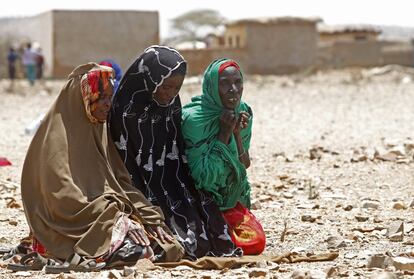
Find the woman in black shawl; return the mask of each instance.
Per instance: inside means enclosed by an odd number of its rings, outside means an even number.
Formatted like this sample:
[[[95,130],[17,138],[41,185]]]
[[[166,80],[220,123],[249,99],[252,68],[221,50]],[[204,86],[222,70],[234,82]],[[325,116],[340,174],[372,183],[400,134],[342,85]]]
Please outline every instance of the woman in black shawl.
[[[196,190],[189,173],[184,152],[184,146],[181,130],[181,102],[178,94],[186,72],[186,62],[179,52],[171,48],[163,46],[151,46],[145,50],[129,68],[122,79],[114,99],[110,119],[110,128],[112,137],[136,187],[155,205],[160,206],[165,216],[165,222],[176,238],[185,248],[187,258],[194,259],[204,256],[236,256],[241,254],[240,250],[235,248],[228,233],[228,229],[219,209],[208,193]]]

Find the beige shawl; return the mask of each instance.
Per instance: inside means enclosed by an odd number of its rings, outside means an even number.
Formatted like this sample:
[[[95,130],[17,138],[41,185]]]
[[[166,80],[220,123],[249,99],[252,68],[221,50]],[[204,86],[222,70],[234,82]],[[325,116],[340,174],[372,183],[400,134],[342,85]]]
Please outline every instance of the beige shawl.
[[[115,148],[111,138],[107,136],[106,124],[92,124],[87,118],[81,94],[80,83],[82,75],[88,72],[108,68],[92,63],[78,66],[69,76],[68,80],[57,99],[44,119],[33,139],[28,150],[23,169],[21,188],[23,202],[26,215],[31,231],[38,241],[43,244],[51,255],[63,259],[75,252],[85,257],[98,257],[106,253],[109,248],[113,226],[120,214],[124,213],[133,215],[144,224],[163,224],[163,215],[159,208],[150,204],[143,195],[132,186],[128,173]]]

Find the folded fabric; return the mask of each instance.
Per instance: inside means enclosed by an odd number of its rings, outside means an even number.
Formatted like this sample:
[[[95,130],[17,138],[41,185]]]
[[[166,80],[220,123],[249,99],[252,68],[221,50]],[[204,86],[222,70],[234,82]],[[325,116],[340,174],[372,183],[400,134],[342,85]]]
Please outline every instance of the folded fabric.
[[[333,252],[317,254],[311,255],[312,256],[301,255],[291,252],[287,252],[280,255],[271,255],[267,256],[263,255],[252,256],[234,257],[203,257],[196,260],[197,261],[182,260],[178,262],[170,262],[156,263],[154,264],[163,267],[174,267],[178,266],[183,265],[191,267],[195,269],[215,269],[219,270],[229,268],[236,268],[240,267],[244,265],[253,264],[264,261],[278,263],[287,263],[308,262],[327,261],[331,261],[337,258],[339,254],[338,252]]]

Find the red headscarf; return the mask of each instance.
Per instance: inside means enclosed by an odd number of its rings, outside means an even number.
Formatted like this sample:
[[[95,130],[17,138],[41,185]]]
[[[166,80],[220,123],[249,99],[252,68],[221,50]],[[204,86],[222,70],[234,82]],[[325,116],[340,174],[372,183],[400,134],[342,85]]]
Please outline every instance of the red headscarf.
[[[218,71],[219,73],[219,74],[223,71],[228,67],[232,66],[239,70],[240,70],[240,66],[237,64],[238,63],[232,60],[230,60],[224,63],[220,66]]]
[[[85,74],[84,75],[81,80],[81,87],[82,95],[88,119],[93,123],[100,122],[91,114],[96,110],[96,106],[94,103],[99,97],[102,92],[110,85],[110,81],[114,75],[112,68],[108,68],[108,70],[103,70],[91,71]],[[99,83],[101,83],[102,88],[99,88]]]

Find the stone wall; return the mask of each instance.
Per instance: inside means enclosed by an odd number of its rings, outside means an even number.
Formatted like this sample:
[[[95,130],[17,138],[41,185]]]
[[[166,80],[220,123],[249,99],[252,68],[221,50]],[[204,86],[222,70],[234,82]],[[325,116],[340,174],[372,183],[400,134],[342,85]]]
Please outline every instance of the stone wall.
[[[92,61],[99,61],[107,58],[111,58],[118,62],[124,71],[146,47],[159,43],[159,31],[158,12],[120,11],[54,11],[53,46],[54,50],[53,73],[54,77],[64,77],[71,72],[74,67],[80,64]]]
[[[188,64],[188,75],[199,75],[203,74],[208,65],[215,59],[220,58],[228,58],[233,59],[238,62],[244,71],[249,71],[248,67],[246,51],[243,49],[215,48],[217,49],[197,49],[179,50],[186,60]]]
[[[356,41],[354,42],[337,42],[330,44],[320,44],[318,48],[318,58],[316,64],[318,68],[332,68],[355,67],[369,67],[380,66],[390,64],[396,64],[408,66],[414,66],[414,50],[411,43],[384,41],[370,41],[362,42]]]
[[[304,70],[312,66],[316,62],[317,46],[317,41],[318,35],[314,23],[283,23],[272,25],[254,25],[248,26],[247,33],[247,55],[249,72],[253,74],[288,74]]]

